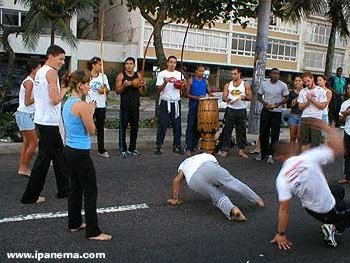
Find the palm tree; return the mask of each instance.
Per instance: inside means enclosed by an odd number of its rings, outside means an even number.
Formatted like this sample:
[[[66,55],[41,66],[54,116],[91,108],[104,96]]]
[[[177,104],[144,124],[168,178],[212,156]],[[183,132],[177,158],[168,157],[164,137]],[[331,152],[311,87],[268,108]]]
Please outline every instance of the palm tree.
[[[331,28],[327,51],[325,70],[325,75],[330,78],[334,62],[335,45],[336,39],[336,33],[339,33],[340,37],[344,39],[348,38],[350,35],[348,25],[350,22],[350,4],[349,0],[328,0],[328,10],[326,14],[327,19],[331,22]]]
[[[310,14],[323,14],[326,19],[331,23],[331,29],[328,44],[326,61],[325,70],[325,74],[328,78],[331,74],[333,66],[334,56],[336,38],[337,32],[341,38],[345,39],[350,36],[348,25],[350,22],[350,0],[313,0],[308,1],[286,0],[284,4],[279,10],[282,18],[295,22],[301,19]]]
[[[73,15],[81,11],[84,11],[89,8],[98,6],[99,0],[77,0],[73,1],[61,0],[54,1],[44,0],[19,0],[17,1],[29,6],[35,5],[41,7],[41,11],[35,16],[33,18],[26,29],[23,34],[24,45],[33,49],[35,48],[39,39],[40,35],[40,26],[49,24],[51,28],[51,45],[53,45],[55,41],[55,37],[56,33],[60,34],[63,41],[69,44],[70,46],[75,47],[78,40],[71,30],[69,26],[69,21]]]

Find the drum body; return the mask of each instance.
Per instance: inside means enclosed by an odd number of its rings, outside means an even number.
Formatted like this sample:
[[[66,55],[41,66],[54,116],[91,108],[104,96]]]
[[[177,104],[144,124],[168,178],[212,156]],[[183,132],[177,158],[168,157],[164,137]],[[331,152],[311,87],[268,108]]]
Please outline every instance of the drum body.
[[[216,144],[215,136],[216,132],[219,128],[219,115],[218,102],[217,98],[210,97],[208,98],[201,98],[199,102],[198,113],[198,132],[201,133],[200,148],[202,150],[209,153],[214,153]]]

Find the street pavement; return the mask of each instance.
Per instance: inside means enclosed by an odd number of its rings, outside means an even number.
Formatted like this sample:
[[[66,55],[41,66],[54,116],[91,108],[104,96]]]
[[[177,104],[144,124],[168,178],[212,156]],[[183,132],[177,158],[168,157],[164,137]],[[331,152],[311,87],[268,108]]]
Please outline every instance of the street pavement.
[[[92,153],[97,172],[99,194],[98,199],[98,208],[111,207],[138,204],[146,204],[150,208],[99,214],[99,224],[102,230],[113,235],[113,240],[106,242],[87,241],[84,231],[73,233],[67,232],[67,217],[0,223],[0,262],[38,262],[34,260],[8,260],[6,252],[44,252],[79,253],[90,252],[105,253],[106,259],[84,260],[41,260],[41,262],[185,262],[232,262],[236,263],[275,262],[285,262],[350,263],[349,247],[350,233],[346,232],[341,236],[337,236],[338,248],[329,248],[324,244],[319,228],[321,224],[307,214],[301,207],[299,201],[294,200],[290,213],[291,213],[287,234],[294,246],[291,251],[280,251],[276,246],[269,243],[276,232],[278,207],[274,183],[274,177],[279,168],[278,164],[269,165],[254,160],[253,156],[249,159],[239,158],[233,150],[227,159],[218,158],[219,162],[236,177],[254,189],[265,200],[266,208],[259,208],[236,194],[230,194],[231,199],[238,205],[248,218],[247,222],[241,223],[229,221],[208,200],[189,190],[184,183],[181,196],[184,203],[179,208],[167,205],[166,200],[170,197],[172,180],[179,164],[185,157],[172,153],[168,144],[164,149],[164,154],[160,156],[153,155],[153,148],[145,145],[139,149],[143,155],[124,159],[120,158],[116,150],[111,150],[112,158],[106,159],[97,156],[96,151]],[[67,207],[66,201],[55,198],[56,188],[52,167],[50,169],[43,194],[46,198],[46,203],[34,205],[22,205],[19,201],[29,179],[16,174],[18,159],[17,154],[1,154],[0,159],[0,183],[2,187],[0,194],[0,219],[22,215],[66,211]],[[342,159],[325,168],[329,181],[336,182],[342,176]],[[350,200],[350,186],[346,186],[347,200]]]

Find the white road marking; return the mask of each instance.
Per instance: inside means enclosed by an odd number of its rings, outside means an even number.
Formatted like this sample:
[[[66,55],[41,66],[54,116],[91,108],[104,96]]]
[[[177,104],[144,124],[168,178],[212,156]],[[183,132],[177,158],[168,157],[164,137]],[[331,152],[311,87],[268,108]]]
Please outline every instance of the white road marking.
[[[67,217],[69,212],[65,211],[61,211],[61,212],[39,213],[36,214],[22,215],[11,217],[0,219],[0,223],[17,222],[21,221],[34,220],[43,219],[54,218]],[[141,204],[138,204],[121,206],[111,207],[101,208],[97,209],[97,213],[108,213],[119,212],[136,210],[141,209],[147,209],[150,207],[145,203]],[[85,214],[83,210],[81,214]]]

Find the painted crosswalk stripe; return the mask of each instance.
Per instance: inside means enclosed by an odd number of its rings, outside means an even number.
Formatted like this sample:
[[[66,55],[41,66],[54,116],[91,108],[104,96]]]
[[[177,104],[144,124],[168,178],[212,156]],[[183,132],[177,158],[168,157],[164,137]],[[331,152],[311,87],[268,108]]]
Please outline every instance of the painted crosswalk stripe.
[[[22,215],[11,217],[0,219],[0,223],[16,222],[23,221],[54,218],[67,217],[69,212],[65,211],[61,211],[59,212],[41,213],[25,215]],[[137,204],[121,206],[111,207],[101,208],[97,209],[97,213],[101,214],[106,213],[110,213],[128,211],[136,210],[141,209],[147,209],[150,207],[145,203],[141,204]],[[84,214],[84,210],[82,213]]]

